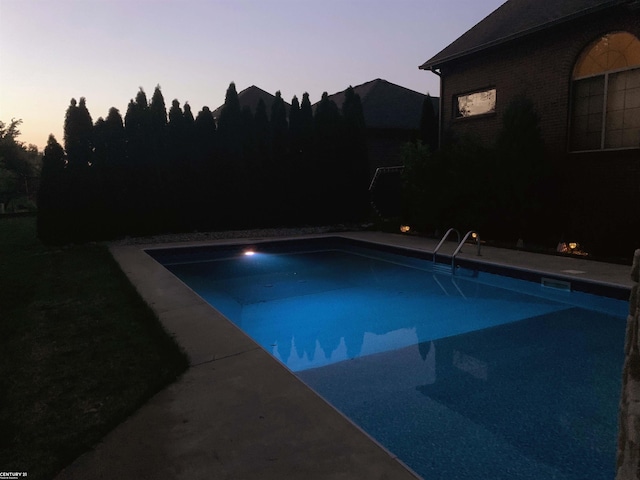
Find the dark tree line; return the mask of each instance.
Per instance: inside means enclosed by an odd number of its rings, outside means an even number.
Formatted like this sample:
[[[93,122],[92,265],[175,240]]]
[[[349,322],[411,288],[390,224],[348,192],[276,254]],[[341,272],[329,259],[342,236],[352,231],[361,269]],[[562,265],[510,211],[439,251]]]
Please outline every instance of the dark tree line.
[[[524,97],[514,100],[506,109],[502,118],[502,128],[494,144],[488,145],[476,137],[446,138],[441,148],[435,152],[427,143],[419,142],[406,144],[404,152],[403,193],[404,211],[402,220],[419,231],[443,233],[448,227],[455,227],[463,233],[471,229],[477,230],[486,238],[514,243],[520,238],[538,245],[551,244],[559,238],[557,219],[558,180],[546,155],[539,127],[539,118],[531,101]]]
[[[93,122],[84,98],[72,99],[65,116],[64,148],[50,135],[44,154],[38,203],[38,235],[45,241],[59,243],[163,232],[310,224],[359,220],[368,214],[367,165],[363,112],[359,96],[349,87],[342,107],[338,107],[325,93],[313,113],[308,94],[293,98],[288,116],[280,91],[268,112],[263,100],[254,109],[241,109],[235,86],[232,82],[227,91],[224,106],[218,120],[206,106],[194,116],[189,105],[173,100],[168,111],[159,85],[149,102],[143,88],[129,103],[124,118],[116,108],[111,108],[106,117]]]
[[[0,120],[0,205],[8,211],[29,210],[36,207],[32,200],[37,189],[37,182],[39,175],[41,156],[35,145],[26,145],[18,140],[20,133],[18,127],[23,121],[19,119],[12,119],[8,125]]]

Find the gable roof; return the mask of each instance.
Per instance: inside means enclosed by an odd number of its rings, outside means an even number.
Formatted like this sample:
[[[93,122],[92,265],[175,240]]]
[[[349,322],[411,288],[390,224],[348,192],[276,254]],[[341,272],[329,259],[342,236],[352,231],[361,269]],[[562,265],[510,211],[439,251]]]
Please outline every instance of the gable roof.
[[[524,36],[577,18],[619,5],[627,3],[633,3],[634,0],[509,0],[436,55],[418,68],[425,70],[433,70],[450,61]]]
[[[354,92],[360,96],[365,122],[367,128],[415,130],[419,128],[422,111],[422,106],[426,95],[392,83],[382,79],[376,79],[354,87]],[[328,96],[330,100],[334,101],[340,109],[345,99],[346,90]],[[438,97],[431,97],[436,113],[438,108]],[[313,105],[317,106],[319,102]]]
[[[238,98],[241,110],[247,105],[254,114],[259,100],[261,99],[265,102],[267,113],[270,117],[271,107],[276,97],[268,92],[265,91],[254,85],[253,85],[238,93]],[[214,118],[219,118],[224,106],[224,104],[214,110],[213,113]],[[288,116],[290,104],[285,101],[285,107]]]

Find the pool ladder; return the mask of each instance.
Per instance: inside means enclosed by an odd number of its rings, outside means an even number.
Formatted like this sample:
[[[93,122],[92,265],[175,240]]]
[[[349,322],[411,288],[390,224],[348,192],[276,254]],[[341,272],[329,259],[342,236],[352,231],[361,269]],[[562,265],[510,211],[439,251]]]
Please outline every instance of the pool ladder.
[[[456,233],[458,244],[451,258],[451,266],[450,273],[455,276],[455,261],[456,257],[468,239],[472,236],[476,240],[477,248],[477,255],[481,256],[481,246],[479,234],[473,230],[468,231],[461,241],[460,238],[460,234],[458,230],[454,228],[449,228],[440,241],[434,250],[433,255],[433,265],[435,270],[444,270],[444,264],[437,264],[437,254],[443,243],[444,243],[451,233]],[[446,273],[449,273],[448,268]]]

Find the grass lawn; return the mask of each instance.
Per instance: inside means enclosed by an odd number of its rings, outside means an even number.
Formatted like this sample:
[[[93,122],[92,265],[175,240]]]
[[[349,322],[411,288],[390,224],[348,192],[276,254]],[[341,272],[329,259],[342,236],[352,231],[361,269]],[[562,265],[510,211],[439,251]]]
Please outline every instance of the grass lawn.
[[[93,244],[49,248],[36,239],[36,217],[0,217],[0,471],[28,472],[28,478],[49,479],[87,450],[155,393],[176,379],[187,367],[187,359],[163,330],[153,313],[140,298],[103,245]]]

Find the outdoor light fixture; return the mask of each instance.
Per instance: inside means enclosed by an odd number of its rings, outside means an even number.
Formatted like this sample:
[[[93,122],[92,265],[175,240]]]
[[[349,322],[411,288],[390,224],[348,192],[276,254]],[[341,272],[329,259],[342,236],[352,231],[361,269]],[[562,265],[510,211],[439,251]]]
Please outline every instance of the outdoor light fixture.
[[[400,230],[402,233],[406,233],[410,231],[410,226],[408,225],[402,225],[400,226]]]
[[[582,250],[581,245],[577,242],[570,242],[566,243],[562,242],[558,244],[557,251],[560,253],[567,253],[573,255],[586,256],[590,255],[588,253]]]

